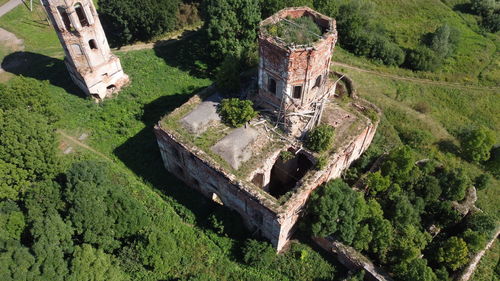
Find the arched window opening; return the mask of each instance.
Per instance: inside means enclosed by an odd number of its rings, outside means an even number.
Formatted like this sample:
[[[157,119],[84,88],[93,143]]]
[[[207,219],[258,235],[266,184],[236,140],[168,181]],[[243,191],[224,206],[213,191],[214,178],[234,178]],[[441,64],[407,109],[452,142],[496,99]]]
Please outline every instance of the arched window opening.
[[[275,95],[276,93],[276,80],[270,77],[269,76],[268,85],[268,91]]]
[[[81,26],[89,26],[89,23],[86,17],[85,12],[82,5],[80,3],[76,3],[74,7],[80,22]]]
[[[322,79],[322,77],[323,76],[319,75],[316,80],[314,86],[315,87],[320,87]]]
[[[74,55],[82,55],[82,51],[80,45],[76,44],[72,44],[71,47]]]
[[[56,9],[58,9],[59,13],[67,31],[74,31],[74,29],[72,25],[68,14],[67,13],[65,8],[61,6],[60,6]]]
[[[89,45],[92,50],[94,50],[98,49],[96,41],[94,39],[90,39],[92,40],[89,40]]]

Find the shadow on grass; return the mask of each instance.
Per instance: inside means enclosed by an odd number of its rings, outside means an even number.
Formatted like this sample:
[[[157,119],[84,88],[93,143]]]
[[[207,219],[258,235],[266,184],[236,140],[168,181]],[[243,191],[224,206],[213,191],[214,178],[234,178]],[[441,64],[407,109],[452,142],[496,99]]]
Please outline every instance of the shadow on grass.
[[[4,59],[1,64],[2,69],[13,74],[33,78],[39,80],[48,80],[53,85],[62,88],[67,92],[82,98],[86,98],[86,96],[73,82],[70,77],[63,60],[58,59],[35,53],[29,52],[14,52],[14,53],[7,55]]]
[[[471,3],[462,3],[460,4],[456,4],[453,8],[454,11],[457,11],[462,13],[473,14],[472,7]]]
[[[443,139],[444,140],[441,140],[436,143],[439,149],[440,150],[444,153],[449,153],[459,157],[460,155],[459,147],[452,141]]]
[[[206,199],[199,193],[191,189],[164,168],[160,153],[153,130],[154,125],[166,114],[172,111],[187,101],[192,96],[189,94],[181,93],[161,97],[143,107],[144,112],[142,119],[146,127],[137,134],[115,149],[113,153],[131,170],[158,191],[174,199],[173,206],[179,215],[187,221],[192,220],[183,208],[189,209],[194,215],[196,221],[200,222],[210,214],[214,207],[213,203]],[[198,92],[199,88],[193,91],[193,93]]]
[[[154,47],[155,55],[163,59],[166,64],[180,69],[189,72],[190,75],[200,78],[209,78],[213,77],[216,64],[213,60],[210,59],[207,46],[202,31],[188,31],[181,36],[182,40],[173,40],[157,42]]]

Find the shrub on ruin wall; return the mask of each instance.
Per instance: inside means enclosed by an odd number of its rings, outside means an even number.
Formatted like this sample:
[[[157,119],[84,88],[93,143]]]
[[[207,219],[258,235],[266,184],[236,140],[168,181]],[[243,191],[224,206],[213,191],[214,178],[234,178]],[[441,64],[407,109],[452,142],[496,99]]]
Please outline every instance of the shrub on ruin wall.
[[[307,148],[311,150],[316,152],[320,152],[328,150],[331,146],[334,134],[334,128],[329,125],[324,124],[315,128],[308,133],[305,144]]]
[[[236,98],[231,98],[227,99],[223,99],[219,105],[218,112],[223,122],[229,126],[236,127],[240,127],[247,122],[256,117],[257,113],[253,108],[253,103],[248,100],[243,100]]]

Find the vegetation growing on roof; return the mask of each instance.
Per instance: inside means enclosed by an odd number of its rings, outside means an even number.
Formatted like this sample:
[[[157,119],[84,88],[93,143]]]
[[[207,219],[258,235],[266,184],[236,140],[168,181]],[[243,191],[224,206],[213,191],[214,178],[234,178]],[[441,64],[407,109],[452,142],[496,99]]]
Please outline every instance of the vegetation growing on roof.
[[[235,127],[239,127],[241,126],[255,117],[256,117],[257,113],[253,108],[253,103],[249,100],[243,100],[236,98],[232,98],[228,99],[224,99],[222,100],[218,109],[218,112],[223,122],[230,126]]]
[[[320,28],[314,21],[311,17],[304,16],[299,18],[294,19],[288,18],[283,19],[276,23],[266,26],[266,29],[269,34],[273,36],[278,37],[288,44],[306,45],[311,44],[320,38],[321,38],[322,32]]]
[[[324,124],[317,127],[309,132],[306,139],[305,143],[306,147],[316,152],[320,152],[325,151],[331,147],[332,142],[334,134],[334,129],[332,126]]]

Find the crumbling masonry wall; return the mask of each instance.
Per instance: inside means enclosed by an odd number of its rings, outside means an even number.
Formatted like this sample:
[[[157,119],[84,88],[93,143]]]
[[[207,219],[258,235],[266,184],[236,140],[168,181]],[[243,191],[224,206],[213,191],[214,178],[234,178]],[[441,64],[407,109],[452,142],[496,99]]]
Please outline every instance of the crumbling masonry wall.
[[[71,77],[75,84],[87,94],[97,99],[101,100],[120,90],[120,88],[127,84],[129,80],[127,75],[123,71],[119,58],[112,54],[95,8],[91,0],[41,0],[47,12],[49,18],[57,34],[66,55],[64,60]]]
[[[197,156],[196,153],[204,153],[193,148],[190,148],[178,141],[175,136],[163,130],[157,125],[154,130],[160,150],[164,165],[166,169],[177,177],[190,187],[200,192],[209,199],[214,199],[214,194],[222,201],[223,205],[238,212],[242,217],[247,228],[253,231],[260,231],[261,235],[269,239],[273,245],[279,245],[280,228],[276,213],[255,200],[254,196],[248,193],[241,187],[241,183],[230,178],[223,172],[215,168],[211,164]]]
[[[238,212],[242,217],[247,227],[254,232],[258,230],[262,236],[269,240],[279,252],[289,240],[295,229],[296,224],[312,191],[328,180],[339,177],[344,170],[368,148],[376,132],[377,124],[370,123],[338,149],[336,153],[330,157],[327,167],[320,171],[312,171],[298,183],[297,189],[283,205],[270,205],[260,200],[257,195],[247,191],[257,187],[248,186],[249,183],[238,180],[219,167],[206,159],[207,155],[195,147],[188,146],[177,140],[174,134],[164,129],[159,124],[155,128],[155,132],[165,168],[192,188],[196,189],[208,198],[213,199],[215,193],[224,205]]]

